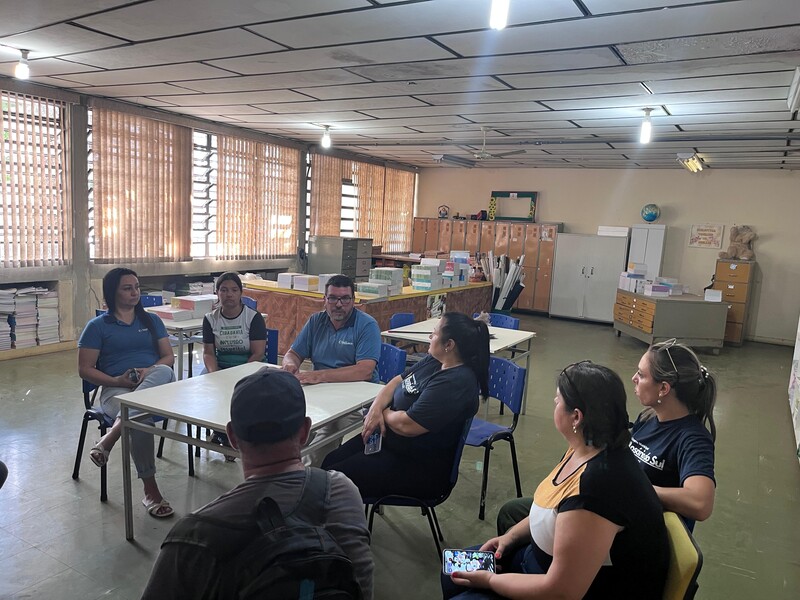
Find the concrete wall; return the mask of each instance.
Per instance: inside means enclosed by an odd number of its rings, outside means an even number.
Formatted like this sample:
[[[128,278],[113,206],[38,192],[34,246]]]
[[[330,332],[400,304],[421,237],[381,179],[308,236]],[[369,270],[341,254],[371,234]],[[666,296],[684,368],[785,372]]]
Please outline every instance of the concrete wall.
[[[696,293],[709,284],[718,251],[687,247],[691,224],[716,223],[725,225],[723,249],[727,248],[730,225],[737,224],[751,225],[760,237],[755,243],[756,259],[759,265],[755,295],[755,310],[746,335],[748,339],[793,345],[800,312],[800,171],[744,170],[708,170],[694,175],[682,170],[502,169],[430,168],[422,170],[419,177],[417,216],[436,216],[438,205],[448,204],[452,213],[472,214],[487,207],[492,190],[539,191],[536,221],[542,222],[564,221],[565,231],[575,233],[596,233],[598,225],[628,226],[641,222],[640,208],[647,203],[656,203],[661,209],[660,223],[668,226],[663,275],[678,278]]]

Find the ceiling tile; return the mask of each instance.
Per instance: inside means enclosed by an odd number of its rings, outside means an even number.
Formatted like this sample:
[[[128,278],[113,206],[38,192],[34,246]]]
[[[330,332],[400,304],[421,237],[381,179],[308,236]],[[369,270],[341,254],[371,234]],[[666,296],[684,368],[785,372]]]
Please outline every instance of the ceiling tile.
[[[280,46],[242,29],[226,30],[142,43],[93,52],[70,55],[70,59],[78,62],[109,69],[114,69],[206,60],[231,56],[281,50]]]
[[[250,104],[257,103],[300,101],[306,97],[289,90],[274,90],[272,91],[246,92],[218,93],[214,94],[198,94],[165,96],[161,99],[177,104],[188,106],[198,106]]]
[[[781,100],[775,100],[731,102],[708,102],[701,104],[677,104],[668,106],[669,112],[674,115],[680,115],[740,112],[783,111],[786,107],[786,99]]]
[[[384,63],[399,63],[413,61],[438,59],[451,57],[451,54],[436,44],[427,40],[396,40],[392,41],[304,50],[298,50],[209,61],[210,64],[242,74],[262,74],[339,67],[360,66]]]
[[[2,19],[0,19],[0,37],[24,32],[54,24],[67,20],[72,20],[78,17],[111,8],[139,2],[139,0],[31,0],[26,0],[24,9],[10,10],[4,10]]]
[[[59,59],[53,58],[48,58],[29,62],[31,77],[41,77],[61,74],[64,73],[73,73],[83,71],[87,72],[92,71],[97,71],[96,67],[80,65]],[[11,77],[17,62],[16,60],[12,62],[0,63],[0,74]],[[64,86],[63,81],[58,87]]]
[[[104,35],[67,24],[60,24],[15,35],[0,38],[0,44],[30,51],[29,58],[42,58],[65,55],[71,53],[82,52],[119,45],[122,40]]]
[[[486,2],[465,2],[461,0],[437,0],[351,12],[314,18],[252,26],[250,29],[287,46],[297,48],[325,45],[344,44],[382,39],[429,36],[454,31],[485,29],[488,25],[488,8]],[[545,2],[512,2],[509,11],[509,25],[578,17],[582,14],[571,0],[549,0]]]
[[[363,83],[365,79],[341,69],[326,69],[322,70],[263,75],[228,77],[221,79],[190,81],[181,81],[180,85],[194,91],[205,92],[240,91],[294,88],[312,86],[322,86],[346,84]]]
[[[271,112],[285,114],[312,111],[318,112],[348,110],[359,110],[370,116],[370,112],[389,107],[415,107],[426,106],[423,102],[406,96],[394,96],[390,97],[365,98],[338,100],[313,100],[280,104],[275,103],[264,106]]]
[[[410,95],[417,96],[422,94],[453,93],[461,92],[476,93],[492,90],[504,90],[508,87],[491,77],[473,77],[469,78],[451,78],[431,80],[423,80],[411,86],[404,82],[388,82],[309,88],[297,88],[298,91],[321,100],[326,100],[375,96],[387,96]]]
[[[96,72],[64,76],[67,80],[88,85],[112,85],[177,81],[203,78],[228,77],[231,73],[200,63],[183,63],[179,65],[169,65]]]
[[[645,85],[655,94],[712,90],[726,90],[748,88],[756,88],[776,86],[785,86],[788,94],[788,87],[792,80],[793,70],[785,70],[776,72],[757,73],[695,78],[675,79],[659,81],[644,81]]]
[[[238,0],[156,0],[77,20],[82,25],[132,40],[144,40],[179,35],[198,31],[211,30],[319,13],[371,6],[366,0],[271,0],[264,1]]]
[[[726,90],[724,94],[719,94],[715,92],[689,92],[670,94],[643,94],[636,96],[590,99],[555,101],[549,101],[545,104],[556,110],[568,110],[609,107],[649,107],[657,105],[665,105],[671,107],[683,104],[690,104],[702,107],[704,103],[712,102],[721,98],[731,102],[751,100],[772,100],[785,99],[788,92],[788,87]]]

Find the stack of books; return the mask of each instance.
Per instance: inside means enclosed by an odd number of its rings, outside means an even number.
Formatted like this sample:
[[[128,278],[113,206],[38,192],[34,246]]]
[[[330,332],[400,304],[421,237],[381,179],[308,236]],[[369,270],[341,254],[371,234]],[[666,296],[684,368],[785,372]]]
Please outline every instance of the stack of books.
[[[15,310],[15,300],[16,288],[0,289],[0,350],[7,350],[13,348],[12,339],[12,329],[10,321],[13,317]]]
[[[37,344],[36,340],[37,314],[35,288],[31,288],[18,289],[15,298],[15,310],[12,335],[16,349],[35,347]]]
[[[58,292],[54,290],[49,290],[36,293],[37,303],[37,329],[36,336],[38,344],[41,345],[56,343],[60,342],[59,331],[59,303]]]
[[[213,307],[217,300],[216,294],[200,294],[198,295],[176,296],[171,299],[171,308],[182,309],[190,312],[192,316],[188,318],[193,318],[197,319],[202,318],[208,313],[212,311]]]

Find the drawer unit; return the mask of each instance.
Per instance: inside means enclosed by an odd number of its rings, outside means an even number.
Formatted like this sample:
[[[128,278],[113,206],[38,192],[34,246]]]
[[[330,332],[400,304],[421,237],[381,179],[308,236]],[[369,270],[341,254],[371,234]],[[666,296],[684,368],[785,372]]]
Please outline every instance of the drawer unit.
[[[331,236],[310,236],[309,241],[308,264],[308,273],[315,275],[323,273],[341,273],[355,279],[368,277],[371,264],[372,248],[372,238],[347,238]]]
[[[753,288],[757,266],[756,262],[721,259],[717,261],[713,288],[722,292],[723,302],[728,305],[725,341],[732,344],[738,345],[742,343],[746,329],[753,293]]]
[[[648,297],[618,289],[614,311],[614,328],[618,335],[625,333],[649,344],[674,338],[690,346],[720,348],[727,333],[734,332],[735,328],[727,326],[728,303],[706,303],[702,297],[687,294],[663,298]]]

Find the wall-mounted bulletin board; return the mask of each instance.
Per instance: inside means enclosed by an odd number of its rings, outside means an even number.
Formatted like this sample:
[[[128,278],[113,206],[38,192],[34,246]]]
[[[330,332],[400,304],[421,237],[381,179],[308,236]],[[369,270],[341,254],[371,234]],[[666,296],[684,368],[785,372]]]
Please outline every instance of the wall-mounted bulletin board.
[[[488,215],[488,220],[501,220],[524,221],[535,222],[536,207],[538,192],[524,191],[492,191],[489,204]]]

